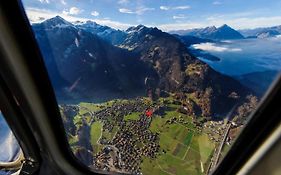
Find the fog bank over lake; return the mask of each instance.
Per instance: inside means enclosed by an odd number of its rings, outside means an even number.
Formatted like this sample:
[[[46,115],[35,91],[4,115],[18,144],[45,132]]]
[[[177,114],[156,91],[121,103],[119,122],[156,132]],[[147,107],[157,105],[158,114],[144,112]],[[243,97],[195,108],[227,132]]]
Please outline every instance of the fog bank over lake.
[[[216,70],[222,73],[233,76],[255,72],[260,72],[270,70],[281,70],[281,36],[272,38],[252,39],[247,39],[226,41],[214,43],[204,43],[191,45],[192,49],[199,49],[208,52],[213,55],[221,59],[220,61],[211,61],[200,57],[198,58],[207,63]]]

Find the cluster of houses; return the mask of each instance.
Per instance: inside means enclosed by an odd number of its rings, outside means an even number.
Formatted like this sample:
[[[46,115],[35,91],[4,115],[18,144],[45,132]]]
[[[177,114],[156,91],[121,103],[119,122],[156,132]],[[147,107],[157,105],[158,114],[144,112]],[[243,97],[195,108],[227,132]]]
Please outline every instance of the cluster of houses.
[[[225,126],[224,121],[210,121],[209,123],[205,123],[204,126],[207,129],[205,129],[207,132],[208,137],[209,135],[210,140],[214,141],[214,142],[218,143],[220,142],[220,138],[224,135],[225,131]]]
[[[92,121],[98,120],[103,122],[103,130],[108,132],[112,132],[115,125],[119,128],[112,139],[113,140],[100,139],[99,143],[104,147],[94,156],[94,160],[93,164],[95,168],[100,170],[107,171],[132,174],[141,174],[141,170],[140,166],[144,156],[152,159],[155,158],[160,149],[159,141],[159,137],[158,133],[153,133],[148,129],[150,125],[152,118],[145,115],[145,111],[151,107],[140,99],[132,101],[123,103],[116,103],[109,107],[103,109],[93,114],[94,120]],[[138,119],[134,120],[124,121],[124,116],[129,115],[134,112],[139,112],[140,114]],[[161,112],[161,108],[156,106],[154,112],[157,113]]]

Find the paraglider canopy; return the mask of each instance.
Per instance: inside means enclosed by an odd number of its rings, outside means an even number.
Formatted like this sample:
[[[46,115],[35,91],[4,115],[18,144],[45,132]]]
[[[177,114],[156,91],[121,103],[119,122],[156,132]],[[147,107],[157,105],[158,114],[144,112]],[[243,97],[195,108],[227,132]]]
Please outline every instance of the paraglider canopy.
[[[153,114],[153,110],[151,109],[149,109],[145,111],[145,114],[147,118],[150,118]]]

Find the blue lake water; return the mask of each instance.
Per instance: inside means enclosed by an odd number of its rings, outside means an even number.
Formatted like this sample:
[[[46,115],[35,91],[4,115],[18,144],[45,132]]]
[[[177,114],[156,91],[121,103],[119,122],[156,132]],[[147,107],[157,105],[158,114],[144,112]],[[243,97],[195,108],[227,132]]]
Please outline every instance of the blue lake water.
[[[192,45],[191,47],[196,49],[200,49],[205,51],[221,59],[220,61],[210,61],[203,58],[198,58],[207,63],[216,70],[222,73],[229,75],[239,75],[254,72],[259,72],[269,70],[281,70],[281,36],[273,38],[257,39],[250,39],[236,40],[226,41],[218,43],[204,43]]]

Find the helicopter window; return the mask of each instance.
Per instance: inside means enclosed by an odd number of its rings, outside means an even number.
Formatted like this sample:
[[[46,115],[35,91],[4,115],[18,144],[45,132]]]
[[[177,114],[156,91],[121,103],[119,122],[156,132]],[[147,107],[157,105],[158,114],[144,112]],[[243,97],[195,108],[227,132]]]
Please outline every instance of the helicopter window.
[[[22,0],[39,46],[55,92],[69,144],[75,156],[86,165],[97,171],[137,174],[206,174],[214,169],[226,154],[249,119],[249,115],[256,109],[261,99],[281,70],[281,58],[280,54],[281,42],[281,19],[274,14],[280,11],[281,4],[270,1],[246,4],[241,0],[233,2],[219,1],[204,3],[197,1],[168,1],[164,3],[160,1],[132,1],[128,0],[112,1],[91,1],[83,2],[43,0],[38,1]],[[254,10],[248,12],[249,7]],[[266,13],[267,17],[262,16]]]

